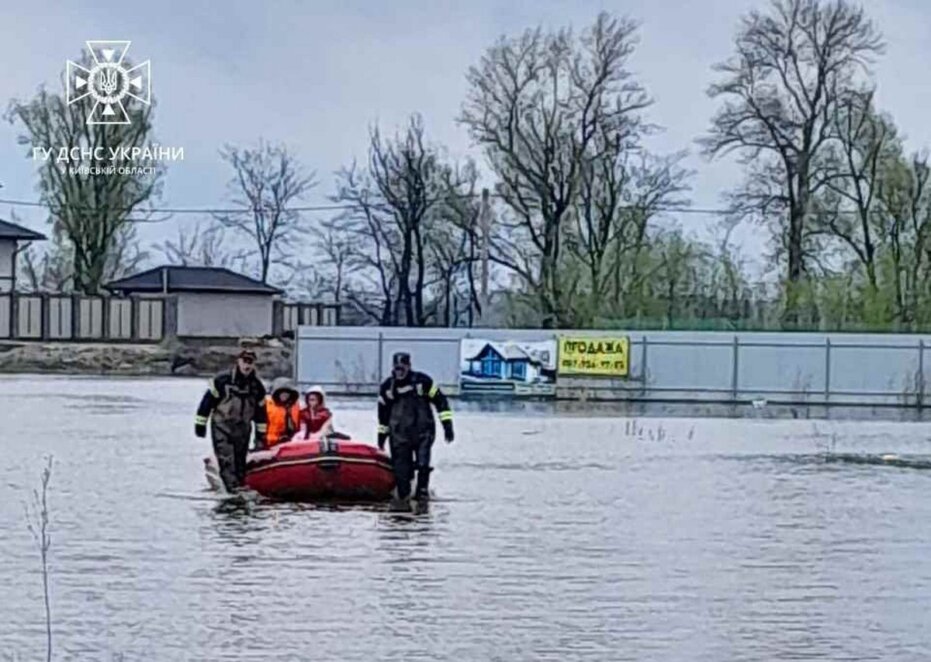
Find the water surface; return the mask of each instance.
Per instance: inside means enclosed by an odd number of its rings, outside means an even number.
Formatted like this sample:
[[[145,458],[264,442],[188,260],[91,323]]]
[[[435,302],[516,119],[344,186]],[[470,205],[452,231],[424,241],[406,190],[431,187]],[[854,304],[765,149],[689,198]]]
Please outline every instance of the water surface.
[[[38,555],[25,523],[22,504],[37,484],[44,454],[55,456],[50,496],[52,513],[51,584],[56,660],[617,660],[924,659],[931,647],[928,613],[931,608],[931,472],[879,466],[824,463],[819,455],[832,441],[837,452],[931,454],[931,431],[921,423],[698,419],[636,419],[578,414],[456,412],[457,442],[436,446],[435,501],[426,515],[405,518],[377,509],[339,509],[273,504],[244,507],[217,504],[203,490],[202,458],[210,446],[192,435],[194,413],[204,380],[3,377],[0,383],[4,422],[0,432],[0,659],[44,660],[44,618]],[[339,427],[367,439],[374,437],[374,401],[334,402]]]

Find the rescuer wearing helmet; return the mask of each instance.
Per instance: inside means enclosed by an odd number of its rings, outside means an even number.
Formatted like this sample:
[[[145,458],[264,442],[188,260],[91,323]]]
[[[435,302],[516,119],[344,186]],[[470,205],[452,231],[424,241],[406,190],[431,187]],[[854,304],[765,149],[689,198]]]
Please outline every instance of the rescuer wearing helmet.
[[[212,441],[220,476],[227,491],[234,492],[243,485],[246,472],[246,459],[253,423],[255,427],[257,445],[262,445],[266,430],[266,418],[263,403],[266,393],[265,387],[255,373],[256,353],[245,348],[238,354],[236,363],[230,371],[222,373],[209,380],[208,388],[201,400],[195,420],[195,435],[202,438],[206,436],[208,418],[210,423]]]
[[[444,430],[446,443],[451,443],[454,439],[452,415],[447,398],[428,375],[412,370],[410,353],[400,352],[394,354],[392,375],[381,384],[378,401],[378,447],[383,450],[386,442],[390,439],[390,449],[399,500],[405,501],[410,497],[413,474],[416,469],[417,475],[415,498],[419,501],[429,498],[429,484],[431,447],[435,439],[436,426],[431,406],[435,407]]]

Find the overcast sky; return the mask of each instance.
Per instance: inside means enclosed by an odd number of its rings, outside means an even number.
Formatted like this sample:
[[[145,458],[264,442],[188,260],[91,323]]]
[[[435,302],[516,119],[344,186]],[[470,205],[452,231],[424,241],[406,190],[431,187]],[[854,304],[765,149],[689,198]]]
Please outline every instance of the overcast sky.
[[[157,98],[156,137],[160,144],[185,147],[185,162],[171,165],[160,206],[195,207],[228,204],[227,182],[230,174],[216,153],[224,143],[252,144],[260,137],[288,144],[322,181],[307,203],[325,203],[332,190],[332,172],[355,158],[364,158],[368,127],[374,122],[391,131],[415,111],[423,114],[430,139],[447,146],[454,158],[475,153],[464,130],[454,122],[466,92],[465,72],[500,35],[513,35],[535,25],[583,27],[602,9],[630,16],[641,22],[640,45],[630,65],[655,99],[650,118],[667,129],[651,145],[659,152],[691,149],[690,167],[696,169],[692,197],[695,206],[719,206],[721,193],[740,179],[740,171],[730,162],[707,163],[695,154],[694,139],[706,129],[715,104],[705,96],[712,65],[731,54],[733,36],[740,14],[765,3],[742,0],[517,1],[491,0],[456,1],[398,0],[391,2],[336,1],[210,2],[195,0],[134,3],[105,0],[57,2],[0,0],[0,101],[29,98],[41,83],[59,91],[59,74],[66,60],[79,58],[86,40],[132,40],[129,54],[136,62],[151,59],[153,95]],[[878,101],[904,131],[912,150],[931,143],[929,63],[931,59],[931,4],[923,0],[869,0],[868,9],[888,39],[887,52],[877,67]],[[35,172],[10,123],[0,125],[0,198],[35,200]],[[40,210],[16,209],[27,225],[41,230],[44,220]],[[698,231],[712,220],[690,215],[682,223]],[[753,230],[741,233],[750,251],[759,249]],[[169,225],[146,229],[146,238],[175,230]],[[0,218],[9,218],[11,206],[0,203]]]

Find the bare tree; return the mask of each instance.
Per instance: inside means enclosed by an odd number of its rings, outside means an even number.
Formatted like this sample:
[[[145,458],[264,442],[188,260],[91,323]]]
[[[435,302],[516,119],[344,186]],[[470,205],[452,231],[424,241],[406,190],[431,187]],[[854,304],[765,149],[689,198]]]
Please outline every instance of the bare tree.
[[[405,312],[407,326],[425,325],[424,293],[427,270],[425,248],[425,219],[440,198],[443,184],[440,174],[440,166],[436,153],[425,147],[422,118],[414,114],[404,137],[398,136],[393,144],[383,141],[377,128],[372,131],[369,169],[381,201],[382,210],[397,225],[400,242],[399,268],[397,279],[399,287],[396,305]]]
[[[142,249],[138,239],[137,225],[124,225],[113,238],[112,247],[105,264],[104,278],[106,282],[126,277],[135,273],[147,262],[150,256],[148,252]]]
[[[736,322],[744,317],[744,312],[741,308],[742,304],[749,306],[750,288],[746,275],[746,265],[738,249],[731,245],[731,235],[735,226],[731,224],[725,224],[719,229],[720,235],[713,243],[707,278],[707,291],[725,309],[725,316]]]
[[[660,298],[665,304],[665,324],[667,328],[674,328],[675,319],[688,315],[683,315],[683,301],[695,295],[695,287],[700,281],[699,271],[701,267],[700,261],[705,257],[703,247],[685,238],[678,229],[661,238],[657,245],[657,251],[660,262],[659,276],[658,280],[662,285]]]
[[[164,167],[153,164],[153,175],[139,176],[73,171],[52,157],[41,163],[39,187],[41,199],[48,206],[53,226],[69,246],[71,284],[76,292],[97,293],[113,269],[112,251],[119,249],[121,233],[135,220],[146,220],[148,203],[159,195]],[[59,95],[40,89],[36,97],[28,102],[13,101],[6,116],[10,121],[21,124],[26,132],[18,138],[20,143],[58,155],[61,148],[107,154],[110,149],[147,147],[152,137],[152,106],[129,105],[126,109],[132,123],[121,125],[87,124],[86,108],[80,103],[70,105]],[[86,56],[82,63],[91,66]]]
[[[833,119],[835,139],[830,145],[825,163],[826,183],[820,199],[816,201],[818,212],[814,220],[825,232],[838,239],[854,254],[865,270],[868,284],[873,295],[877,294],[879,286],[877,271],[878,254],[883,237],[877,232],[876,221],[882,213],[878,196],[887,168],[900,159],[901,145],[891,120],[880,116],[873,106],[873,93],[850,94],[838,109]]]
[[[345,264],[358,274],[353,281],[361,286],[356,293],[351,287],[346,294],[359,308],[380,319],[382,324],[428,325],[434,313],[426,301],[433,275],[430,267],[431,247],[441,223],[449,221],[443,215],[444,203],[452,195],[461,195],[465,183],[456,179],[456,170],[443,162],[439,150],[427,144],[421,117],[413,115],[404,133],[385,140],[377,128],[371,131],[368,164],[364,171],[355,165],[340,172],[334,201],[350,205],[349,210],[333,222],[332,228],[339,228],[340,235],[347,238],[355,253],[347,257]]]
[[[332,294],[332,280],[325,275],[314,263],[299,262],[294,264],[289,277],[282,285],[287,292],[299,300],[306,300],[321,301],[325,299],[329,299]]]
[[[241,251],[233,251],[227,245],[220,225],[208,224],[205,229],[199,223],[192,226],[179,226],[176,239],[167,239],[154,245],[153,248],[162,254],[169,264],[183,266],[223,267],[230,268],[245,261],[247,256]]]
[[[323,222],[321,230],[318,234],[317,248],[322,257],[321,263],[329,268],[332,276],[332,287],[334,300],[337,304],[342,302],[348,279],[362,267],[357,257],[358,249],[355,243],[359,241],[341,227],[339,219],[331,219]]]
[[[446,327],[459,325],[460,315],[465,314],[467,326],[473,326],[476,316],[482,316],[482,306],[476,281],[475,266],[479,259],[479,246],[483,239],[480,219],[482,201],[477,192],[477,168],[470,160],[463,167],[450,169],[448,176],[447,189],[448,193],[430,228],[431,269],[437,284],[438,295],[435,299],[438,310],[437,316]]]
[[[17,251],[20,282],[27,284],[32,291],[52,292],[57,293],[75,291],[74,282],[74,272],[73,247],[64,236],[64,232],[54,223],[51,244],[39,247],[28,245],[20,247]],[[141,249],[137,238],[136,225],[127,224],[120,228],[112,239],[103,267],[101,283],[124,277],[136,272],[149,258],[148,252]]]
[[[787,257],[787,297],[785,321],[793,324],[797,318],[795,287],[805,274],[805,234],[813,197],[826,182],[821,159],[826,145],[832,137],[832,119],[849,91],[858,88],[857,76],[868,71],[873,57],[883,50],[881,37],[862,9],[842,0],[774,0],[768,13],[753,11],[742,20],[735,42],[736,56],[714,67],[723,77],[709,88],[709,95],[724,101],[713,119],[710,134],[701,141],[706,154],[713,157],[736,150],[749,175],[747,185],[733,198],[738,212],[748,216],[780,216]]]
[[[658,214],[685,204],[681,194],[688,189],[686,181],[690,173],[680,166],[684,153],[662,158],[654,157],[642,151],[634,151],[605,135],[606,144],[594,150],[595,156],[584,164],[576,215],[576,239],[573,243],[574,252],[586,267],[588,300],[584,310],[580,310],[578,316],[583,324],[592,324],[611,294],[615,302],[626,299],[626,288],[637,286],[631,281],[643,275],[637,268],[641,251],[646,247],[648,225]]]
[[[431,314],[440,326],[450,327],[458,317],[458,301],[462,293],[462,273],[467,259],[470,234],[468,230],[464,230],[448,224],[443,224],[431,232],[431,241],[428,247],[428,255],[432,274],[431,283],[437,293],[432,299],[434,305]],[[468,304],[470,300],[463,296],[463,301]]]
[[[18,284],[25,284],[31,292],[63,292],[71,290],[71,264],[60,247],[53,246],[44,250],[31,246],[22,250],[18,255],[18,267],[19,273]]]
[[[560,272],[566,223],[579,190],[581,168],[591,156],[591,144],[600,131],[608,131],[614,140],[629,141],[643,128],[639,113],[651,103],[641,85],[632,79],[626,66],[635,44],[636,25],[630,20],[614,18],[603,12],[577,39],[569,29],[545,34],[541,29],[527,31],[520,38],[499,40],[468,73],[470,88],[460,119],[485,154],[499,181],[496,189],[514,220],[504,230],[509,245],[523,247],[519,254],[496,252],[492,259],[520,276],[526,289],[537,295],[545,327],[560,326],[567,313],[566,283]]]
[[[400,271],[396,247],[400,245],[396,226],[381,214],[381,206],[368,173],[361,169],[355,164],[340,171],[337,178],[337,192],[332,199],[343,202],[352,201],[353,205],[347,211],[331,221],[329,227],[340,236],[340,241],[353,247],[347,261],[358,274],[351,287],[347,288],[346,295],[352,305],[379,324],[386,326],[399,325],[399,314],[395,304],[397,297],[397,275]]]
[[[896,318],[912,327],[931,321],[931,168],[927,154],[915,154],[909,159],[902,158],[887,167],[877,194],[883,205],[885,221],[880,231],[888,247]]]
[[[59,232],[53,232],[51,242],[42,246],[36,246],[32,242],[18,243],[15,252],[15,263],[17,267],[17,287],[22,289],[24,285],[32,292],[62,292],[71,290],[71,271],[73,264],[66,242]],[[22,223],[14,209],[11,213],[11,222]]]
[[[315,186],[314,174],[307,174],[287,148],[260,141],[256,149],[243,149],[228,145],[221,152],[221,156],[235,171],[230,184],[234,204],[244,209],[241,213],[221,214],[216,217],[221,224],[241,233],[253,242],[259,259],[260,280],[264,283],[268,281],[271,267],[275,260],[285,260],[293,257],[289,244],[299,236],[302,214],[290,208]]]

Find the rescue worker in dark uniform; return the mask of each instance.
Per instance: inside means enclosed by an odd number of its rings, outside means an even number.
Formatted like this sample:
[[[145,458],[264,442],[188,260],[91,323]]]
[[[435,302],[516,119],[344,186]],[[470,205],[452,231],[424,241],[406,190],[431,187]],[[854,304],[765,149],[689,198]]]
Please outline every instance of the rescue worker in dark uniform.
[[[417,477],[415,497],[419,502],[429,497],[429,477],[432,469],[430,465],[431,449],[435,439],[436,426],[431,406],[435,407],[444,430],[446,443],[451,443],[454,439],[452,415],[447,398],[427,374],[411,370],[411,356],[402,352],[394,354],[392,376],[385,380],[380,388],[378,403],[378,447],[383,450],[386,442],[390,439],[390,451],[399,500],[406,501],[411,494],[411,483],[416,469]]]
[[[209,386],[201,401],[195,421],[195,434],[199,437],[205,437],[209,417],[213,446],[220,476],[228,492],[233,492],[244,484],[248,447],[254,422],[257,446],[263,447],[266,428],[266,415],[263,401],[266,395],[265,387],[255,372],[256,354],[246,348],[239,353],[236,365],[228,372],[224,372],[209,380]]]

